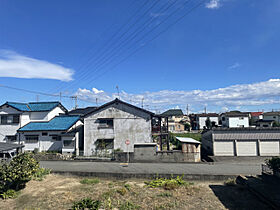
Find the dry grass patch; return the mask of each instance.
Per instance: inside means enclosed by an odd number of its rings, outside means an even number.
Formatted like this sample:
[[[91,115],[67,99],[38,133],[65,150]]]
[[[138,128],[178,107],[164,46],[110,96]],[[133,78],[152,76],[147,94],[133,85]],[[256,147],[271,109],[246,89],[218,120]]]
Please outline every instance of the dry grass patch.
[[[125,181],[104,179],[98,179],[100,182],[93,184],[81,184],[83,178],[57,175],[52,174],[42,181],[30,181],[20,195],[15,200],[0,201],[0,209],[71,209],[74,203],[86,198],[101,202],[100,207],[103,209],[184,209],[225,209],[223,204],[209,187],[209,184],[203,183],[205,184],[183,185],[170,190],[166,190],[162,187],[158,188],[149,188],[144,182],[148,180],[129,180]],[[224,183],[219,183],[219,186],[227,187],[222,184]],[[95,180],[93,178],[88,180]]]

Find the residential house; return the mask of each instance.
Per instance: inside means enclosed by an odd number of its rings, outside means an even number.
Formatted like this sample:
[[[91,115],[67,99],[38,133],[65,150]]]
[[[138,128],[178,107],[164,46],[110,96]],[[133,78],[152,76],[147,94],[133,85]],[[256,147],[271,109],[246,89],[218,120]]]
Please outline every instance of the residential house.
[[[7,102],[0,106],[0,142],[18,142],[17,130],[30,122],[44,121],[48,121],[58,115],[67,112],[66,108],[59,102],[35,102],[25,103]]]
[[[280,123],[280,112],[266,112],[264,113],[263,114],[263,120],[272,120],[278,123]]]
[[[83,124],[80,119],[80,116],[72,116],[62,115],[55,117],[49,121],[45,122],[30,122],[24,126],[19,129],[18,128],[18,132],[20,137],[20,143],[23,143],[25,145],[24,150],[27,151],[33,151],[34,149],[38,149],[38,151],[58,151],[64,153],[72,153],[79,148],[78,141],[79,143],[79,135],[82,129]]]
[[[267,120],[261,119],[257,121],[256,122],[256,126],[259,127],[273,127],[274,120]]]
[[[84,116],[84,156],[106,156],[112,154],[114,150],[120,150],[126,152],[134,152],[134,144],[139,143],[153,143],[152,134],[152,121],[153,113],[122,101],[118,99],[112,101],[101,106]]]
[[[188,116],[184,115],[181,109],[171,109],[162,113],[160,116],[164,118],[168,118],[168,130],[171,132],[182,132],[188,130],[190,127],[190,121]]]
[[[249,125],[250,113],[246,112],[235,111],[231,111],[229,112],[228,112],[221,114],[221,119],[223,128],[224,127],[232,128],[243,127],[249,127]]]
[[[199,130],[206,129],[204,128],[211,127],[215,127],[219,125],[219,114],[213,113],[203,113],[201,114],[196,114],[196,123],[197,121],[196,127],[197,125],[196,129]],[[207,121],[208,119],[210,124],[207,127]]]
[[[210,131],[206,132],[202,135],[202,147],[209,155],[220,156],[280,156],[280,128],[268,128],[252,127],[242,128],[238,128],[214,128]]]
[[[258,121],[263,119],[263,112],[250,112],[250,116],[251,116],[249,125],[250,123],[251,127],[253,125],[257,126],[257,123]]]

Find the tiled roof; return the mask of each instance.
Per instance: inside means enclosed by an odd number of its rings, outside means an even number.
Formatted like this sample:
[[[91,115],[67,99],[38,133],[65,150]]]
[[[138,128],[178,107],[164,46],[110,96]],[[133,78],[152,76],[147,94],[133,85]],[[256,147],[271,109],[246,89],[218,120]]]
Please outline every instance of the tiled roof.
[[[48,122],[33,122],[29,123],[23,127],[18,130],[20,131],[65,131],[72,127],[80,118],[80,116],[68,116],[64,115],[62,116],[57,116]]]
[[[219,114],[215,113],[204,113],[200,114],[197,114],[198,117],[219,117]]]
[[[69,115],[79,115],[83,116],[89,113],[90,113],[98,108],[98,107],[93,106],[93,107],[80,108],[74,109],[68,112]]]
[[[56,107],[60,105],[60,102],[56,102],[58,101],[54,102],[38,102],[22,103],[10,102],[6,102],[6,104],[20,111],[50,111]]]
[[[171,109],[169,110],[168,110],[162,113],[161,116],[165,117],[174,116],[183,116],[184,115],[181,109]]]
[[[251,116],[253,117],[257,117],[263,114],[263,112],[251,112]]]

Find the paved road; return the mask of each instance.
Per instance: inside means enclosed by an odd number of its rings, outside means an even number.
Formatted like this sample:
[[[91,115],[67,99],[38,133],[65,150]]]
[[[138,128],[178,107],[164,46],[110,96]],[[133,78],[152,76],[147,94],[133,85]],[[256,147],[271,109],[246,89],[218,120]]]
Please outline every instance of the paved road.
[[[56,172],[84,172],[107,173],[138,174],[136,173],[147,174],[186,174],[219,175],[254,175],[261,174],[261,162],[251,162],[237,163],[227,162],[205,163],[196,163],[198,164],[190,163],[183,164],[181,163],[130,163],[128,167],[123,167],[120,163],[112,162],[88,162],[66,161],[41,161],[40,164],[42,167],[49,168]]]

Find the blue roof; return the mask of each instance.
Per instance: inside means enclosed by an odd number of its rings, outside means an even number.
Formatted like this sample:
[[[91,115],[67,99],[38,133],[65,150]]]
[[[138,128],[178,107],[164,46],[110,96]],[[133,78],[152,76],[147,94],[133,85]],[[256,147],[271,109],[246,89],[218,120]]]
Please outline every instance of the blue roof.
[[[38,102],[22,103],[10,102],[6,102],[6,104],[18,110],[23,111],[50,111],[59,105],[60,105],[60,102]]]
[[[62,115],[64,116],[57,116],[48,122],[31,122],[19,129],[19,131],[65,131],[72,127],[80,118],[80,116],[68,116]]]

